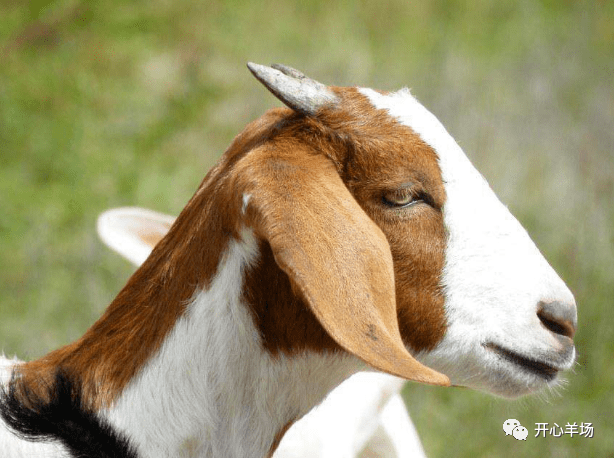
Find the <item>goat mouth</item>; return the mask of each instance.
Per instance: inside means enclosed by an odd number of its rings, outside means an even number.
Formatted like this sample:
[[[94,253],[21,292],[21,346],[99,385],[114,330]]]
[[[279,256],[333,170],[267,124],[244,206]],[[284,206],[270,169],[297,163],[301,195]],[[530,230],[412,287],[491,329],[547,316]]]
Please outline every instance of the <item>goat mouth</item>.
[[[549,382],[555,379],[559,369],[558,369],[550,364],[530,358],[528,358],[513,351],[504,348],[492,343],[484,343],[483,346],[488,350],[492,351],[505,360],[515,365],[520,367],[525,371],[532,373],[544,379]]]

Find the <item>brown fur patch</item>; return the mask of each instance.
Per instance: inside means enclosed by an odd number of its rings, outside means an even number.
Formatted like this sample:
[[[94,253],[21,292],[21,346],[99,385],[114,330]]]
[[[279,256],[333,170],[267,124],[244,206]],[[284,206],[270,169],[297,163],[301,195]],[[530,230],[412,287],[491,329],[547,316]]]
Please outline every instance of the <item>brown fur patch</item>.
[[[313,313],[294,288],[287,275],[281,272],[275,261],[269,244],[263,242],[260,246],[260,257],[256,265],[247,271],[244,290],[244,298],[251,308],[257,328],[260,330],[264,346],[270,353],[276,354],[280,351],[289,354],[305,350],[318,351],[335,351],[342,350],[324,329]]]

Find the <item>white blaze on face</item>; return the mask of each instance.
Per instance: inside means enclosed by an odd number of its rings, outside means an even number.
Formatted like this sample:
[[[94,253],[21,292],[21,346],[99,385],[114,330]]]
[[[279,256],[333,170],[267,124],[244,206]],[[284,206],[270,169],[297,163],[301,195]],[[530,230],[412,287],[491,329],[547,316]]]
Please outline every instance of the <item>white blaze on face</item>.
[[[446,298],[445,306],[448,323],[446,334],[435,350],[417,356],[422,362],[448,375],[454,384],[464,385],[508,396],[528,393],[545,385],[544,379],[521,368],[484,347],[485,344],[495,344],[525,358],[545,363],[557,369],[568,369],[574,361],[574,351],[564,352],[560,340],[542,325],[537,315],[538,303],[558,301],[573,306],[574,300],[570,291],[543,257],[523,228],[499,200],[486,182],[438,120],[405,89],[385,96],[370,89],[361,89],[377,109],[386,109],[391,116],[410,128],[437,153],[446,193],[446,202],[443,209],[444,221],[447,233],[446,260],[441,279]]]

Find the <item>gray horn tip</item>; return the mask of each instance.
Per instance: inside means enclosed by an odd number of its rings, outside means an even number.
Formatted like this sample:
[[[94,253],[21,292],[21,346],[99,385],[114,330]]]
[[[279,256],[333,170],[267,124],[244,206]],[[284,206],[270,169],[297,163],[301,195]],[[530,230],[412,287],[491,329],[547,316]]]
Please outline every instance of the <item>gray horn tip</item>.
[[[298,112],[309,115],[315,115],[320,108],[326,105],[334,104],[337,100],[335,94],[326,86],[306,76],[301,72],[291,67],[280,64],[275,64],[268,66],[248,62],[247,67],[258,80],[271,92],[286,105]]]
[[[269,67],[251,62],[247,62],[247,66],[250,71],[256,78],[260,79],[260,75],[266,73],[269,68]]]
[[[247,66],[248,68],[251,72],[255,72],[258,71],[259,67],[260,68],[265,66],[251,62],[247,62]]]
[[[251,62],[247,62],[247,67],[253,74],[257,74],[270,73],[272,69],[276,70],[282,73],[287,76],[298,79],[303,79],[307,77],[300,71],[288,66],[281,64],[272,64],[269,66],[258,64]]]

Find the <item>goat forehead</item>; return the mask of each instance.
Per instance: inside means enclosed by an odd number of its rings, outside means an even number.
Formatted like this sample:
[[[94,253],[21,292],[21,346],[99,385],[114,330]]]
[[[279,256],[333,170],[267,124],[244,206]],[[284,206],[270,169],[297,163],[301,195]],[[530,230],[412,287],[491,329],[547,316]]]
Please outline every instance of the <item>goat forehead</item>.
[[[459,174],[450,172],[454,170],[456,165],[466,162],[464,169],[468,165],[472,168],[462,151],[437,118],[412,96],[407,88],[390,94],[383,94],[367,88],[362,88],[358,90],[368,98],[375,108],[385,110],[391,117],[412,130],[420,139],[431,147],[437,154],[445,183]]]
[[[336,88],[343,100],[342,110],[333,110],[333,119],[325,119],[324,122],[339,132],[345,133],[352,143],[352,148],[346,164],[350,180],[354,178],[362,187],[393,188],[421,182],[429,191],[437,193],[442,183],[437,154],[429,144],[409,126],[392,116],[386,110],[382,110],[369,98],[370,92],[382,97],[388,96],[374,91],[354,88]]]
[[[371,89],[360,89],[361,93],[368,97],[371,102],[376,108],[384,110],[393,118],[408,127],[435,152],[442,180],[445,185],[447,204],[445,210],[447,222],[450,223],[450,212],[454,213],[477,210],[482,217],[489,212],[480,211],[479,208],[491,207],[499,214],[504,207],[500,202],[486,181],[472,164],[459,146],[438,119],[412,96],[408,89],[403,89],[397,92],[389,94],[381,94]],[[474,200],[478,198],[480,205],[461,203],[463,199]],[[503,220],[513,219],[508,212],[504,211]],[[470,213],[461,219],[471,221]],[[495,215],[491,215],[491,220],[496,219]]]
[[[524,230],[508,210],[499,200],[486,181],[469,160],[463,151],[437,118],[418,102],[407,89],[384,95],[370,89],[361,89],[375,107],[386,111],[389,115],[410,128],[433,149],[436,154],[446,192],[446,204],[444,208],[444,218],[448,232],[449,245],[464,246],[483,255],[482,251],[488,251],[499,248],[505,238],[511,236],[531,252],[531,261],[542,257],[534,255],[537,250]],[[468,244],[458,243],[459,239],[472,239]],[[479,234],[488,234],[487,238],[480,240]]]

